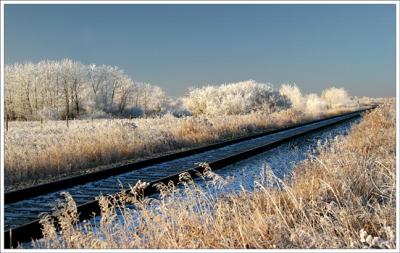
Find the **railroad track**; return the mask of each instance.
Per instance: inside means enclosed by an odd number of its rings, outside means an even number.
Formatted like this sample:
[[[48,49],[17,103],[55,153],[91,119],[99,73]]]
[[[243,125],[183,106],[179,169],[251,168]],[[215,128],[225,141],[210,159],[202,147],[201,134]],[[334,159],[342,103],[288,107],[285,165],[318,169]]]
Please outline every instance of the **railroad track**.
[[[76,201],[80,220],[88,219],[101,212],[96,198],[99,194],[108,195],[119,192],[122,188],[129,189],[129,185],[134,185],[138,180],[149,182],[150,186],[145,189],[144,195],[149,196],[156,193],[156,188],[151,185],[158,183],[178,182],[180,173],[187,172],[194,178],[205,169],[197,164],[206,161],[214,171],[244,159],[266,151],[293,139],[360,116],[362,112],[375,108],[377,106],[372,106],[357,111],[276,130],[269,131],[262,133],[185,151],[179,152],[108,169],[37,186],[21,190],[5,193],[4,198],[4,248],[16,247],[18,243],[31,241],[42,237],[38,216],[42,213],[50,213],[54,205],[60,197],[60,193],[66,191],[70,193]]]

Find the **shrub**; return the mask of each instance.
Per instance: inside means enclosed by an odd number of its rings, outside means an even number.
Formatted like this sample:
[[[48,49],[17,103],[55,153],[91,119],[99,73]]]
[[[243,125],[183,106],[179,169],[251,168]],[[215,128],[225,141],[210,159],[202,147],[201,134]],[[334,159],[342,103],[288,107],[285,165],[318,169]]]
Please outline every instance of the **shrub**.
[[[315,115],[320,113],[329,108],[337,108],[352,105],[351,100],[346,91],[342,88],[337,88],[333,87],[327,89],[322,92],[321,97],[314,93],[304,96],[300,90],[297,85],[283,84],[280,89],[280,93],[285,96],[289,98],[292,104],[292,108],[306,113]]]
[[[335,108],[343,106],[350,103],[350,98],[346,90],[342,88],[341,88],[332,87],[327,89],[322,92],[321,97],[329,106],[331,108]]]
[[[200,115],[204,114],[209,115],[229,115],[246,114],[255,111],[264,111],[268,113],[285,109],[290,107],[290,103],[289,99],[273,89],[272,85],[268,84],[260,83],[251,80],[236,83],[224,84],[217,86],[208,86],[191,90],[187,97],[184,98],[184,103],[191,112],[195,115]]]
[[[299,88],[295,84],[293,85],[287,84],[283,84],[280,89],[280,93],[285,96],[291,101],[292,105],[293,108],[302,110],[304,109],[306,104],[306,100],[303,96]]]
[[[306,96],[306,104],[305,111],[310,114],[318,114],[327,109],[328,109],[328,106],[326,102],[320,98],[317,94],[313,93]]]

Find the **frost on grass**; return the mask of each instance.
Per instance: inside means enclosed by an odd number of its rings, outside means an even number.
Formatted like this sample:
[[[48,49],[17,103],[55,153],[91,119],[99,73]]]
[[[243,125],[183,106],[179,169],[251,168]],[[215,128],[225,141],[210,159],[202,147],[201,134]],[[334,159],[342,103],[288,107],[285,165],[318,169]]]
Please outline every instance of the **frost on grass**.
[[[172,151],[216,142],[270,129],[283,127],[321,117],[334,115],[343,111],[339,110],[328,110],[317,116],[311,115],[290,109],[268,114],[261,112],[239,115],[209,116],[194,116],[177,118],[170,114],[157,118],[123,119],[72,120],[67,127],[64,121],[53,121],[9,122],[9,130],[5,132],[5,184],[7,190],[21,188],[62,177],[84,173],[90,170],[104,168],[109,164],[126,160],[144,158]]]
[[[120,203],[106,198],[102,199],[102,217],[95,233],[92,226],[75,227],[69,231],[69,236],[61,236],[61,244],[50,244],[55,240],[54,233],[49,233],[38,247],[103,248],[213,248],[304,248],[376,248],[387,249],[396,247],[396,233],[393,229],[396,225],[395,122],[395,104],[386,104],[366,115],[360,124],[353,127],[349,135],[337,138],[327,146],[319,146],[318,155],[311,157],[295,167],[292,174],[284,179],[280,179],[270,170],[265,171],[264,181],[257,182],[258,188],[253,192],[241,192],[216,198],[198,187],[188,175],[182,175],[181,187],[171,184],[161,184],[157,186],[161,192],[160,199],[139,198],[132,193]],[[204,178],[210,182],[215,182],[215,187],[225,187],[220,177],[213,176],[207,165],[203,164],[207,172]],[[70,222],[73,223],[74,211]],[[127,207],[134,205],[134,210]]]

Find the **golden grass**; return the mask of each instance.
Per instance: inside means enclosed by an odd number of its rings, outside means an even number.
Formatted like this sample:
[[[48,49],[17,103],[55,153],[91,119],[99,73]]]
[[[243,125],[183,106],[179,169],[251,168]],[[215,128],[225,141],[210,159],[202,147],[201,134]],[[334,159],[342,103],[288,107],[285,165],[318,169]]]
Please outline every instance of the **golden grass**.
[[[29,122],[9,122],[9,130],[5,132],[5,191],[13,190],[69,176],[107,168],[109,164],[120,162],[125,163],[127,159],[137,160],[170,152],[229,139],[264,130],[298,123],[321,117],[337,114],[351,109],[345,108],[343,109],[333,109],[319,114],[306,114],[293,110],[289,110],[271,114],[254,113],[246,115],[176,118],[170,115],[159,118],[143,119],[120,119],[82,120],[70,121],[68,128],[65,121]]]
[[[74,226],[78,216],[73,199],[67,193],[67,202],[59,211],[62,234],[57,235],[47,216],[43,220],[45,239],[33,245],[39,248],[243,248],[395,248],[395,216],[396,212],[395,165],[395,111],[393,103],[384,105],[365,116],[361,123],[353,127],[349,135],[337,138],[328,146],[320,147],[317,156],[311,156],[301,164],[295,167],[290,178],[282,180],[275,177],[270,170],[265,173],[265,180],[259,183],[259,190],[252,192],[244,192],[216,199],[204,192],[183,175],[182,179],[183,189],[177,189],[173,184],[159,186],[161,190],[160,200],[141,198],[137,194],[144,185],[137,185],[130,196],[123,195],[121,204],[114,204],[104,197],[100,197],[102,217],[95,231],[89,222]],[[217,175],[207,172],[212,176],[217,187],[223,187],[223,183]],[[123,223],[117,221],[116,210],[123,212]],[[130,210],[126,207],[129,202],[136,206],[136,210]],[[183,191],[187,196],[181,197]]]

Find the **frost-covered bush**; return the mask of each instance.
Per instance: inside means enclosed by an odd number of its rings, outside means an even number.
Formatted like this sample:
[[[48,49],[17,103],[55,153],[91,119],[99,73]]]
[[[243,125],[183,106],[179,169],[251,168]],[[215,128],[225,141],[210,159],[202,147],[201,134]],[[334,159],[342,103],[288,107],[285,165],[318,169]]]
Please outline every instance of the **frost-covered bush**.
[[[294,85],[287,84],[283,84],[280,89],[280,93],[285,96],[291,101],[292,105],[293,108],[302,110],[305,108],[306,104],[306,100],[303,96],[298,86]]]
[[[373,104],[377,104],[384,103],[388,101],[388,98],[375,98],[367,97],[365,96],[361,97],[353,96],[355,97],[351,97],[352,103],[360,106],[364,106]],[[395,102],[395,98],[390,98],[393,99]]]
[[[321,97],[329,106],[329,107],[334,108],[344,106],[350,103],[351,101],[349,96],[346,90],[342,88],[341,88],[332,87],[327,89],[322,92]]]
[[[308,113],[313,114],[317,114],[329,108],[326,102],[320,98],[317,94],[313,93],[306,96],[306,104],[305,111]]]
[[[251,80],[236,83],[224,84],[217,86],[208,86],[191,90],[187,97],[183,99],[185,106],[195,115],[200,115],[204,114],[209,115],[230,115],[245,114],[254,111],[258,111],[273,112],[291,107],[289,99],[273,89],[272,85],[263,83],[259,83]]]
[[[346,91],[342,88],[336,88],[334,87],[324,90],[320,96],[314,93],[306,95],[303,95],[301,91],[298,86],[294,85],[287,84],[283,84],[280,89],[280,93],[285,96],[289,98],[292,104],[292,108],[306,113],[313,114],[317,114],[322,112],[330,108],[336,108],[348,105],[353,104],[349,96]]]

